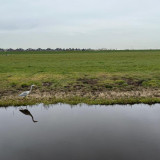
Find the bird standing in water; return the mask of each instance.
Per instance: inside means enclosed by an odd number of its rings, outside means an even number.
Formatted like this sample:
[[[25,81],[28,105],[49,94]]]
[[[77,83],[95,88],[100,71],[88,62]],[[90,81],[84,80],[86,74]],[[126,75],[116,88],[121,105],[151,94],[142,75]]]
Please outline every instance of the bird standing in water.
[[[29,91],[22,92],[19,96],[24,97],[25,97],[31,93],[32,89],[33,86],[36,86],[34,85],[31,85],[31,87]]]

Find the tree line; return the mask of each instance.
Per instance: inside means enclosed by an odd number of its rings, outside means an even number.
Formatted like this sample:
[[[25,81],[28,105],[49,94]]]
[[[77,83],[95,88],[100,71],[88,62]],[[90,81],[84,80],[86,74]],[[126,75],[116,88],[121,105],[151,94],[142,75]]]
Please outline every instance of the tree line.
[[[11,52],[16,51],[90,51],[105,50],[117,50],[115,49],[104,49],[106,48],[102,49],[94,49],[88,48],[89,49],[82,48],[84,49],[76,48],[55,48],[57,49],[48,48],[44,49],[40,48],[35,49],[31,48],[26,49],[20,48],[15,49],[11,48],[6,49],[0,48],[0,52],[13,51]]]

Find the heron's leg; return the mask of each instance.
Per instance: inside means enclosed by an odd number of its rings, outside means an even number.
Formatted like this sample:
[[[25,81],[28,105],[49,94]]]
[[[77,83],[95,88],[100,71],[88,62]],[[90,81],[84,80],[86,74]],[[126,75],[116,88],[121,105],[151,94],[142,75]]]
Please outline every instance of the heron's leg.
[[[20,106],[19,110],[24,109],[22,108],[24,107]],[[25,98],[23,97],[21,97],[21,100]]]

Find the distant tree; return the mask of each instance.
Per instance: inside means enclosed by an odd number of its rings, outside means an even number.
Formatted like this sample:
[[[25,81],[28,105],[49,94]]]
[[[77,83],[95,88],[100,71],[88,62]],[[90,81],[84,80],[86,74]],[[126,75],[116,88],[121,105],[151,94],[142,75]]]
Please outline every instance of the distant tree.
[[[51,51],[52,49],[51,48],[47,48],[46,51]]]
[[[17,48],[17,49],[14,50],[16,51],[23,51],[25,50],[21,48]]]
[[[40,48],[36,49],[36,51],[43,51],[41,50],[43,49]]]
[[[26,49],[26,51],[33,51],[35,50],[31,48],[27,48],[29,49]]]

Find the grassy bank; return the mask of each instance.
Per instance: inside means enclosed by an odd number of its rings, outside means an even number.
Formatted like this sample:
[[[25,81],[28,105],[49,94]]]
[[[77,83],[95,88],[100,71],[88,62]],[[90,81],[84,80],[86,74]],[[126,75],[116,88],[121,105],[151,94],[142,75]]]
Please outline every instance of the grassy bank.
[[[26,104],[42,102],[47,103],[63,102],[74,103],[80,103],[82,102],[92,104],[133,103],[140,103],[145,101],[146,103],[159,102],[160,92],[160,50],[151,51],[106,51],[64,52],[53,52],[49,51],[44,53],[40,52],[11,52],[0,54],[0,106],[15,104]],[[36,86],[29,98],[24,100],[18,98],[18,94],[29,89],[31,84],[35,84]]]
[[[1,99],[0,102],[0,107],[17,106],[22,106],[33,105],[43,103],[45,105],[61,103],[65,103],[69,104],[74,105],[78,104],[83,103],[90,105],[97,105],[97,104],[102,105],[106,105],[123,104],[142,104],[140,103],[147,104],[151,104],[160,103],[160,99],[158,98],[128,98],[122,99],[124,98],[118,99],[109,99],[111,100],[103,99],[92,99],[80,97],[69,98],[61,99],[63,98],[55,99],[57,98],[47,99],[40,99],[32,98],[32,97],[28,99],[7,99],[7,101]]]

